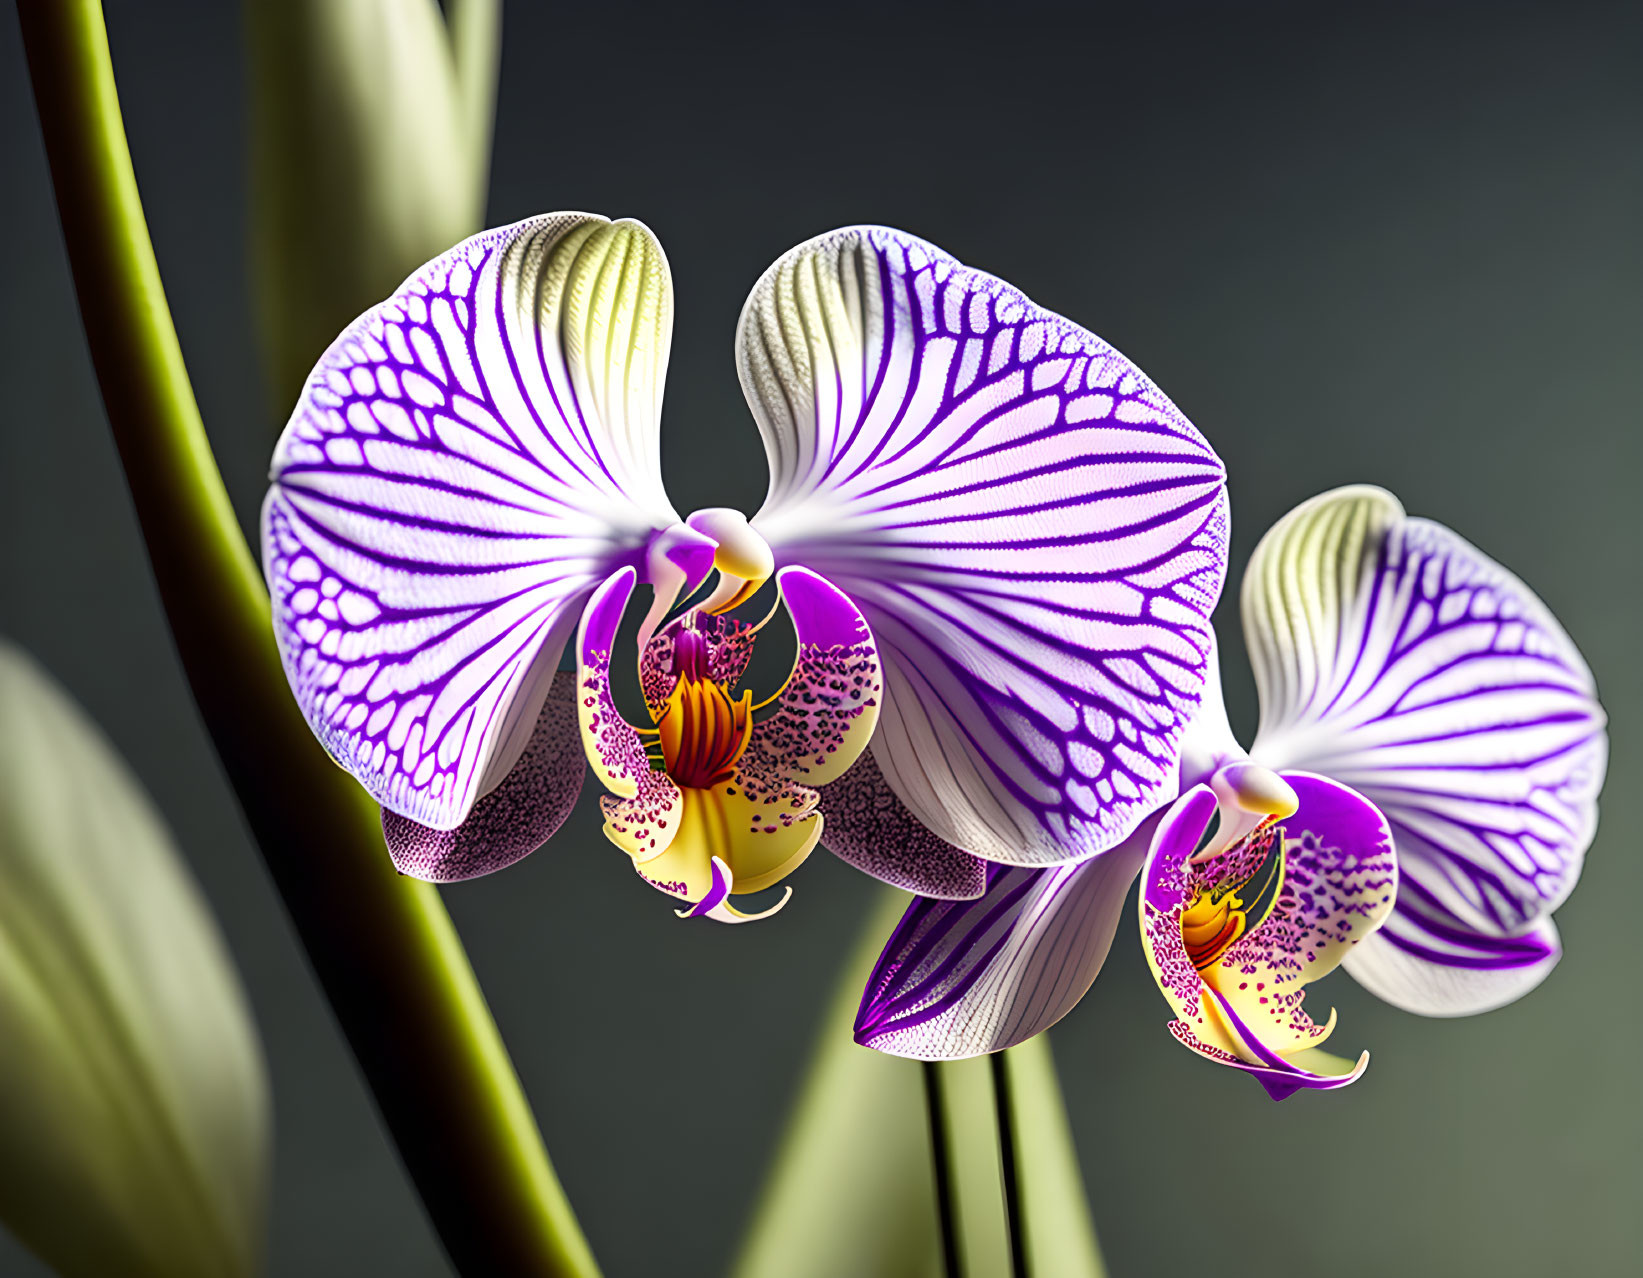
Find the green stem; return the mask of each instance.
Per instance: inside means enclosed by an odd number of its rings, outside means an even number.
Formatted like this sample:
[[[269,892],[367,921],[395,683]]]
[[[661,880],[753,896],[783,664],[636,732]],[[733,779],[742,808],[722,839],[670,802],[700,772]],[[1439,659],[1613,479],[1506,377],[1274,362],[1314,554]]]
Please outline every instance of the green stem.
[[[593,1278],[598,1269],[544,1150],[539,1131],[456,933],[433,886],[395,876],[382,845],[378,811],[361,789],[317,745],[290,696],[272,639],[268,599],[217,470],[186,372],[147,231],[122,123],[99,0],[19,0],[21,27],[88,345],[177,648],[200,711],[301,940],[454,1266],[465,1275]]]
[[[932,1167],[945,1273],[946,1278],[965,1278],[958,1232],[957,1182],[952,1163],[942,1063],[935,1061],[921,1062],[928,1117]]]
[[[1009,1050],[994,1052],[989,1058],[999,1145],[1002,1185],[1013,1278],[1029,1278],[1027,1254],[1027,1234],[1023,1215],[1020,1177],[1021,1153],[1017,1116],[1011,1083]]]

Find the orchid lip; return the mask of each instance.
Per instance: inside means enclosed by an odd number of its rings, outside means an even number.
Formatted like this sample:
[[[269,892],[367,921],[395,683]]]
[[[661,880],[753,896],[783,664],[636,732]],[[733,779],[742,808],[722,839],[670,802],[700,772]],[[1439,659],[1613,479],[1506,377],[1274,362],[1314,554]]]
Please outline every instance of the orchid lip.
[[[1199,785],[1178,800],[1158,827],[1143,875],[1140,923],[1149,966],[1177,1017],[1169,1029],[1181,1043],[1212,1060],[1252,1072],[1278,1100],[1300,1088],[1333,1088],[1353,1081],[1363,1067],[1316,1053],[1336,1027],[1334,1014],[1321,1026],[1303,1008],[1308,986],[1335,970],[1353,947],[1379,929],[1393,910],[1398,869],[1385,816],[1350,788],[1323,777],[1294,771],[1280,776],[1241,763],[1216,774],[1220,784]],[[1256,828],[1206,857],[1193,851],[1224,802],[1239,799],[1291,812],[1257,814]],[[1329,1064],[1323,1072],[1307,1068],[1315,1059]]]
[[[847,770],[866,745],[876,718],[879,689],[876,647],[860,613],[843,593],[809,570],[793,567],[778,573],[777,604],[786,606],[797,640],[792,671],[755,720],[751,691],[735,691],[770,614],[758,621],[704,613],[699,603],[658,629],[639,655],[640,687],[654,727],[639,729],[623,718],[610,696],[609,673],[621,617],[637,581],[632,568],[619,571],[594,593],[585,610],[578,648],[582,723],[594,768],[612,794],[603,801],[606,837],[629,853],[642,875],[663,891],[690,904],[684,914],[733,924],[768,917],[782,906],[744,914],[724,898],[758,893],[794,871],[818,844],[824,825],[817,788]]]

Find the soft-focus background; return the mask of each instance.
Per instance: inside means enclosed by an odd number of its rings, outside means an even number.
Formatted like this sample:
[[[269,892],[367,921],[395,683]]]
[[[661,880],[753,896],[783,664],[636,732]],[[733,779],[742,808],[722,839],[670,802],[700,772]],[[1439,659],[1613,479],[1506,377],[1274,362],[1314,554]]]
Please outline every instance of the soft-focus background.
[[[764,463],[729,358],[741,298],[764,266],[790,244],[847,221],[882,221],[920,234],[1094,329],[1138,361],[1211,438],[1232,472],[1235,574],[1261,531],[1298,500],[1345,481],[1376,481],[1481,545],[1539,590],[1588,655],[1614,723],[1603,823],[1582,884],[1558,917],[1568,955],[1542,989],[1517,1006],[1466,1022],[1425,1021],[1376,1003],[1339,974],[1312,996],[1341,1010],[1341,1049],[1370,1046],[1374,1064],[1359,1086],[1274,1106],[1248,1081],[1178,1049],[1127,922],[1097,988],[1052,1035],[1109,1266],[1116,1278],[1212,1270],[1360,1275],[1628,1275],[1643,1252],[1640,948],[1643,677],[1640,343],[1643,338],[1643,15],[1635,5],[1189,3],[984,7],[813,4],[804,9],[515,3],[507,11],[490,223],[563,207],[642,217],[667,245],[677,287],[677,328],[664,428],[666,473],[679,507],[760,502]],[[282,1277],[447,1272],[246,836],[188,697],[161,617],[84,350],[11,12],[0,14],[0,239],[9,251],[0,306],[0,628],[33,650],[106,727],[163,808],[226,927],[268,1046],[279,1122],[271,1272]],[[751,929],[685,928],[598,835],[590,787],[578,816],[550,848],[502,875],[446,891],[584,1225],[610,1275],[717,1275],[727,1264],[808,1051],[813,1025],[872,893],[866,880],[818,854],[780,922]],[[218,0],[113,0],[109,23],[126,116],[157,249],[201,404],[243,521],[254,522],[272,439],[247,290],[244,50],[237,6]],[[1220,614],[1235,725],[1253,728],[1253,696],[1233,608]],[[0,1238],[0,1275],[44,1272]]]

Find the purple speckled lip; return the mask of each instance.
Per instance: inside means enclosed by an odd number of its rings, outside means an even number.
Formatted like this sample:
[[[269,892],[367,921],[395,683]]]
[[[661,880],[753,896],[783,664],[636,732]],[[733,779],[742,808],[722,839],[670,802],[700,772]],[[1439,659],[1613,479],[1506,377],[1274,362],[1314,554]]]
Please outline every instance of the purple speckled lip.
[[[1298,805],[1292,815],[1274,817],[1225,849],[1197,851],[1217,806],[1215,790],[1205,784],[1183,796],[1164,819],[1142,872],[1141,932],[1150,967],[1178,1019],[1169,1028],[1179,1041],[1205,1057],[1255,1074],[1277,1100],[1299,1089],[1342,1087],[1361,1074],[1364,1060],[1347,1074],[1319,1074],[1285,1056],[1323,1043],[1334,1025],[1317,1026],[1303,1006],[1306,986],[1332,972],[1355,945],[1375,931],[1391,911],[1397,887],[1397,863],[1387,822],[1374,806],[1340,783],[1303,772],[1282,774]],[[1277,857],[1282,872],[1275,895],[1266,897],[1252,886]]]
[[[1324,1075],[1302,1069],[1266,1048],[1224,997],[1212,990],[1210,995],[1239,1036],[1261,1060],[1260,1066],[1240,1062],[1239,1067],[1258,1081],[1273,1101],[1283,1101],[1301,1090],[1336,1090],[1357,1081],[1365,1071],[1368,1061],[1368,1052],[1363,1053],[1349,1072],[1336,1075]]]

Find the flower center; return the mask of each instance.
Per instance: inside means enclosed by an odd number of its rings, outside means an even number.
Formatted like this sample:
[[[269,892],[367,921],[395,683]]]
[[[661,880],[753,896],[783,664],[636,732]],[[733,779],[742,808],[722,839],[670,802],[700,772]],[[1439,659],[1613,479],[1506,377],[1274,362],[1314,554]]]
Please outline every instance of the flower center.
[[[1207,972],[1243,936],[1262,926],[1277,903],[1284,878],[1285,851],[1283,834],[1270,817],[1251,836],[1226,856],[1242,867],[1255,863],[1249,870],[1220,883],[1204,886],[1181,916],[1180,923],[1184,947],[1196,970]]]
[[[751,692],[744,691],[736,701],[708,675],[707,645],[701,634],[686,628],[676,636],[675,657],[677,681],[656,724],[664,770],[683,789],[710,789],[732,778],[736,764],[747,748],[752,733]]]

